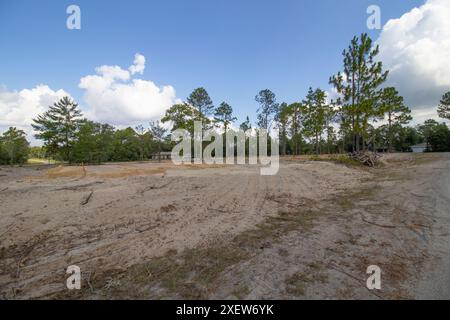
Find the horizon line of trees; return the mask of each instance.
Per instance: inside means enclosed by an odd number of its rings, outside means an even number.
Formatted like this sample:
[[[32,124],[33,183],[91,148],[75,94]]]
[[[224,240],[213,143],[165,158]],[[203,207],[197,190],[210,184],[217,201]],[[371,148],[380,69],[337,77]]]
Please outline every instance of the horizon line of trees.
[[[403,98],[394,87],[383,87],[389,73],[376,58],[379,52],[378,46],[374,47],[371,38],[366,34],[353,38],[348,48],[343,51],[343,69],[328,80],[338,95],[337,99],[329,101],[326,92],[319,88],[314,89],[310,87],[304,99],[290,104],[277,102],[276,95],[269,89],[261,90],[254,98],[259,105],[255,130],[262,129],[269,130],[278,129],[281,155],[289,155],[354,152],[367,150],[396,151],[410,151],[410,146],[426,141],[429,151],[450,151],[450,131],[447,125],[433,120],[428,120],[414,128],[406,126],[412,119],[410,108],[405,105]],[[78,104],[67,97],[58,101],[45,112],[34,119],[32,126],[36,133],[35,137],[44,141],[44,148],[32,148],[33,154],[73,163],[97,163],[111,161],[132,161],[148,159],[150,155],[171,150],[174,144],[170,139],[170,133],[161,123],[172,123],[172,130],[185,129],[193,134],[194,121],[202,121],[204,131],[214,128],[222,128],[224,136],[237,119],[234,115],[232,106],[224,101],[216,107],[205,88],[196,88],[185,101],[171,106],[160,121],[151,121],[145,128],[142,124],[134,128],[116,129],[111,125],[94,122],[84,118]],[[30,149],[24,132],[15,128],[11,128],[0,137],[0,164],[24,163]],[[443,95],[438,108],[440,118],[450,119],[450,91]],[[245,121],[238,127],[244,131],[253,130],[248,115]],[[377,128],[374,124],[381,121],[385,123]]]

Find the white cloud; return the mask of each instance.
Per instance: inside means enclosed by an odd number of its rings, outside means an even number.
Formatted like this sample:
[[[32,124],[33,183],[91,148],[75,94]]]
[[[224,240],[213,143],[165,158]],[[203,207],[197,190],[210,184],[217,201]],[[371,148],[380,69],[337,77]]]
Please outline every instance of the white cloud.
[[[450,124],[450,120],[443,119],[438,116],[435,108],[425,107],[426,108],[421,107],[423,108],[417,108],[412,110],[412,114],[413,120],[410,124],[414,126],[415,125],[421,124],[425,122],[425,121],[429,119],[433,119],[439,122],[440,123],[446,122],[449,126]]]
[[[126,81],[130,79],[130,75],[128,71],[124,70],[118,66],[109,66],[103,65],[105,66],[98,67],[96,68],[96,72],[101,75],[101,77],[109,82],[114,82],[112,81],[119,80]]]
[[[145,68],[145,56],[136,53],[133,66],[132,64],[127,71],[117,66],[102,66],[96,69],[97,75],[88,75],[80,80],[79,87],[85,90],[84,101],[85,99],[85,113],[87,117],[98,121],[102,121],[117,125],[125,125],[152,120],[156,120],[162,117],[167,109],[177,102],[175,91],[172,86],[168,86],[158,87],[154,82],[140,79],[133,79],[133,75],[143,73]]]
[[[44,111],[57,100],[70,95],[61,89],[56,91],[54,91],[46,85],[39,85],[31,89],[24,89],[20,91],[9,91],[5,88],[0,89],[0,126],[10,126],[23,127],[30,126],[33,118]]]
[[[143,74],[145,67],[146,60],[144,56],[140,54],[136,54],[135,56],[134,63],[133,65],[129,67],[129,71],[130,71],[132,75],[137,74],[135,73]]]
[[[132,77],[138,74],[144,74],[146,58],[140,54],[136,54],[132,65],[127,70],[117,66],[104,65],[96,68],[96,74],[83,77],[79,83],[79,87],[84,90],[84,101],[80,103],[84,114],[87,118],[102,122],[106,122],[121,127],[160,119],[168,108],[181,101],[176,98],[174,87],[170,86],[158,87],[154,82]],[[0,133],[10,126],[14,126],[26,131],[29,140],[36,144],[31,126],[32,119],[46,111],[48,107],[65,96],[72,96],[62,89],[55,91],[45,85],[39,85],[31,89],[24,89],[20,91],[10,91],[0,85]]]
[[[24,89],[20,91],[9,91],[4,88],[0,88],[0,126],[17,126],[19,127],[30,126],[33,118],[47,110],[48,106],[53,105],[54,102],[65,96],[71,96],[62,89],[54,91],[46,85],[39,85],[32,89]]]
[[[450,90],[450,0],[428,0],[424,5],[413,9],[399,18],[388,21],[385,25],[377,42],[380,46],[380,58],[383,62],[385,67],[390,70],[388,85],[397,87],[400,93],[404,96],[407,103],[413,109],[427,109],[435,108],[443,94]],[[434,114],[430,111],[429,115]]]
[[[5,88],[0,87],[0,132],[4,131],[9,127],[13,126],[23,130],[27,133],[28,138],[34,145],[33,131],[31,127],[32,119],[38,115],[46,111],[50,105],[52,105],[58,100],[65,96],[70,96],[68,93],[61,89],[56,91],[53,90],[46,85],[39,85],[31,89],[24,89],[20,91],[10,91]]]

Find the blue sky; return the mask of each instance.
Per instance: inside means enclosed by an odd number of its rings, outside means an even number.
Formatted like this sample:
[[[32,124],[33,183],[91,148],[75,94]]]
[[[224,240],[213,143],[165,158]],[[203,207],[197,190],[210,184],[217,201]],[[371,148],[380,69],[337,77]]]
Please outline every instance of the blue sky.
[[[253,99],[260,89],[269,88],[276,93],[279,102],[290,102],[302,100],[309,86],[329,89],[328,77],[341,69],[342,62],[341,53],[354,35],[367,32],[376,40],[380,31],[369,31],[366,26],[368,5],[377,4],[382,8],[382,24],[423,4],[424,0],[293,0],[289,1],[245,0],[229,0],[103,1],[97,0],[47,1],[0,0],[0,85],[13,92],[43,84],[48,85],[52,90],[65,89],[85,108],[84,93],[78,86],[81,78],[95,73],[95,68],[102,65],[117,65],[126,69],[132,64],[135,53],[146,56],[146,70],[139,78],[153,81],[157,86],[170,85],[175,89],[177,98],[184,99],[194,88],[202,86],[206,88],[217,105],[224,100],[232,104],[240,122],[248,114],[254,121],[257,106]],[[68,30],[66,26],[66,7],[76,3],[81,9],[82,30]]]

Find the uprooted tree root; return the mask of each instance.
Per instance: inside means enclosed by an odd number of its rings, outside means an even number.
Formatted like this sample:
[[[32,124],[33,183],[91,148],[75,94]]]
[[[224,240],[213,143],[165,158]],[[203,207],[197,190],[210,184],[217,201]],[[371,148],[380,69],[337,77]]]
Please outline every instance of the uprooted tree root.
[[[359,152],[355,152],[349,153],[349,158],[353,160],[357,161],[366,166],[373,167],[377,166],[379,164],[379,160],[381,157],[381,155],[375,152],[365,151],[361,151]]]

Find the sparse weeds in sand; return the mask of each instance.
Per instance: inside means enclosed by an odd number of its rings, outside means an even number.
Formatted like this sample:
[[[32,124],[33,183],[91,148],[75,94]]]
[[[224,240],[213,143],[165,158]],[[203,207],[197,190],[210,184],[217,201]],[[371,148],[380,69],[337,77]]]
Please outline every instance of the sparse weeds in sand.
[[[232,291],[232,295],[241,300],[243,299],[250,294],[251,291],[248,286],[244,284],[240,284]]]
[[[417,154],[412,157],[412,164],[415,165],[419,165],[428,164],[442,159],[442,157],[441,156],[437,154],[423,153],[424,154]]]
[[[243,250],[230,245],[226,245],[201,249],[190,249],[186,250],[180,254],[168,254],[162,257],[152,259],[146,263],[132,267],[132,268],[125,278],[130,285],[141,287],[143,283],[152,286],[160,286],[170,295],[175,295],[184,298],[191,299],[206,298],[209,292],[214,285],[219,276],[229,267],[249,257],[249,253]]]
[[[160,209],[160,212],[164,213],[168,213],[176,210],[178,209],[173,205],[170,204],[166,206],[162,206]]]
[[[263,222],[257,225],[254,229],[239,235],[232,241],[242,247],[254,247],[260,248],[262,243],[266,240],[270,239],[270,240],[275,242],[280,236],[292,231],[300,229],[305,231],[310,230],[313,226],[313,222],[319,213],[317,212],[309,211],[303,212],[300,211],[296,212],[281,212],[276,216],[270,217]]]
[[[309,160],[310,161],[324,161],[324,159],[323,159],[317,155],[314,155],[310,157]]]
[[[250,259],[253,255],[255,247],[261,249],[266,241],[274,241],[282,235],[290,231],[299,229],[308,230],[313,226],[313,220],[317,214],[313,212],[298,212],[292,213],[282,212],[278,216],[269,218],[264,222],[257,225],[254,229],[237,236],[226,245],[213,246],[206,248],[185,250],[180,254],[172,253],[162,257],[153,259],[147,263],[134,267],[130,280],[136,284],[144,282],[150,282],[154,285],[159,285],[172,295],[177,295],[184,298],[205,298],[226,269],[242,261]]]
[[[281,257],[288,257],[289,255],[289,251],[284,248],[279,248],[278,253]]]
[[[304,274],[300,273],[295,273],[295,274],[285,280],[286,290],[287,293],[297,297],[304,296],[305,292],[305,282],[306,277]]]
[[[362,168],[365,166],[360,162],[350,158],[349,156],[344,154],[336,155],[332,154],[334,155],[314,155],[308,158],[309,161],[320,162],[320,161],[325,162],[331,162],[333,163],[345,165],[351,167],[357,167]]]
[[[225,271],[240,262],[251,259],[259,250],[276,241],[283,235],[294,230],[311,230],[313,222],[318,213],[312,211],[302,212],[280,212],[277,216],[268,218],[253,229],[239,235],[234,238],[226,244],[218,244],[203,248],[187,249],[179,253],[173,250],[160,257],[154,258],[144,263],[135,265],[124,272],[120,272],[115,275],[105,272],[103,277],[98,274],[92,281],[94,288],[104,288],[95,292],[100,295],[116,297],[140,297],[147,296],[151,288],[159,288],[158,297],[163,296],[190,299],[206,299],[218,284],[218,281]],[[244,296],[248,293],[248,288],[238,287],[233,294]],[[84,293],[90,295],[89,291]]]
[[[120,280],[115,279],[110,277],[109,279],[108,277],[105,287],[106,291],[107,290],[111,288],[117,288],[121,286],[121,284]]]
[[[349,210],[353,208],[354,204],[354,200],[349,197],[345,196],[341,196],[336,199],[336,202],[338,206],[339,206],[344,210]]]
[[[324,273],[322,265],[318,262],[313,262],[306,265],[306,269],[302,272],[298,272],[285,279],[286,291],[287,293],[297,297],[304,296],[306,291],[307,284],[322,283],[326,283],[328,279],[328,275]]]
[[[361,167],[363,166],[362,163],[350,158],[348,155],[337,155],[339,156],[334,156],[330,158],[330,161],[334,162],[338,164],[342,164],[348,166],[352,166]]]
[[[375,189],[371,188],[364,188],[357,191],[346,194],[342,194],[336,197],[334,201],[340,208],[346,211],[350,210],[354,207],[356,202],[370,198],[373,194]]]

